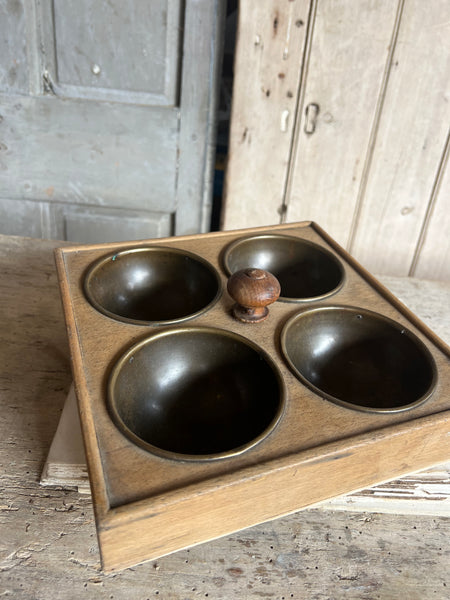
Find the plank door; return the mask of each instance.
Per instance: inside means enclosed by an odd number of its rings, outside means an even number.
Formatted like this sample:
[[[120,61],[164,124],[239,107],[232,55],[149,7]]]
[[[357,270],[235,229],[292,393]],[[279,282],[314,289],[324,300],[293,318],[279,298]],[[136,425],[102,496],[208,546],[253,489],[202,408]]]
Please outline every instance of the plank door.
[[[450,136],[450,3],[446,0],[423,2],[419,0],[360,0],[356,3],[349,0],[264,0],[249,7],[242,3],[238,28],[230,144],[223,217],[224,229],[314,219],[373,273],[448,279],[450,275]]]
[[[72,240],[78,242],[115,241],[203,231],[208,229],[211,163],[213,146],[215,96],[220,48],[223,9],[219,0],[0,0],[0,233]]]

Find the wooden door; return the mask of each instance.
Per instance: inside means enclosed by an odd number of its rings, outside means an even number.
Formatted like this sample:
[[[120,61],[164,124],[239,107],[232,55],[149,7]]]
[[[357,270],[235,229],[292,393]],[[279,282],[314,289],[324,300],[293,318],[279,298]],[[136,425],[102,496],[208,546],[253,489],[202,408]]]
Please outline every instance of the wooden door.
[[[370,270],[378,274],[409,275],[450,280],[450,168],[448,164],[450,111],[450,3],[446,0],[396,0],[299,0],[295,2],[277,0],[241,4],[240,9],[230,148],[223,226],[229,228],[312,219],[320,224]]]
[[[221,1],[201,0],[0,0],[0,33],[3,44],[0,58],[0,233],[45,237],[87,242],[132,239],[208,230],[211,161],[213,148],[215,93],[220,55],[220,39],[223,9]]]

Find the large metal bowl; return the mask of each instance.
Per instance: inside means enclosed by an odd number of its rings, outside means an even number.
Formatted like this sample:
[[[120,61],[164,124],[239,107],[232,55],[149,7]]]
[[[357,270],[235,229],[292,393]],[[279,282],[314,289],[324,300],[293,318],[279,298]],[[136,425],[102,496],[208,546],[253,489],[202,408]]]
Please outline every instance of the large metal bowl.
[[[268,271],[274,275],[280,283],[281,293],[279,300],[296,302],[324,298],[334,293],[342,286],[344,279],[344,271],[340,262],[332,253],[318,245],[309,241],[290,236],[273,234],[248,237],[240,239],[234,242],[225,250],[223,258],[224,265],[229,274],[248,268],[256,268]]]
[[[89,301],[97,310],[114,319],[139,325],[176,323],[193,317],[205,311],[218,299],[221,289],[219,275],[211,265],[201,258],[186,251],[164,247],[140,247],[126,250],[109,255],[94,263],[87,273],[84,282],[84,290]]]
[[[340,405],[365,411],[386,412],[397,412],[413,408],[425,401],[432,393],[436,383],[436,367],[430,352],[417,336],[394,321],[377,313],[352,307],[335,306],[316,308],[299,313],[289,320],[282,331],[281,342],[284,356],[299,379],[319,395]]]
[[[216,328],[188,327],[162,331],[134,345],[121,357],[112,370],[108,386],[108,404],[113,420],[121,431],[136,444],[145,449],[165,457],[192,460],[217,459],[236,455],[255,445],[273,429],[281,416],[284,403],[284,385],[276,367],[270,358],[256,346],[241,336]]]

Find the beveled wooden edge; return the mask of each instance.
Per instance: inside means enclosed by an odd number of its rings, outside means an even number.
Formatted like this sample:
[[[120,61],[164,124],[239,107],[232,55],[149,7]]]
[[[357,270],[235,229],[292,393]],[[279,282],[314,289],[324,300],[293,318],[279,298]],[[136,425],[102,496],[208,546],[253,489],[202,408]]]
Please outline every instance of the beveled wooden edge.
[[[109,510],[99,524],[98,533],[100,542],[103,547],[102,566],[107,573],[162,556],[176,550],[208,541],[235,531],[277,518],[313,505],[329,498],[351,492],[426,468],[444,461],[450,453],[450,411],[443,412],[353,437],[350,446],[347,439],[248,467],[241,470],[156,497]],[[397,466],[395,459],[399,452],[405,453],[405,446],[409,447],[407,463]],[[171,529],[171,523],[184,524],[176,535]],[[148,529],[142,528],[142,521],[148,519]],[[271,502],[270,490],[274,490],[275,500]],[[279,495],[279,489],[285,489],[285,494]]]
[[[312,221],[302,221],[302,222],[268,226],[262,226],[249,229],[245,228],[234,230],[220,231],[210,232],[206,234],[194,234],[178,236],[170,236],[162,238],[121,242],[111,242],[95,244],[71,245],[67,245],[60,249],[63,253],[67,253],[104,250],[107,252],[116,249],[147,246],[147,245],[155,243],[162,245],[170,242],[171,246],[176,239],[181,242],[198,239],[199,235],[217,238],[228,237],[232,235],[248,235],[261,232],[296,229],[309,227],[313,225]]]
[[[238,485],[245,481],[272,474],[280,470],[289,469],[296,466],[337,460],[347,455],[349,451],[411,433],[426,427],[434,427],[441,424],[443,420],[448,424],[449,428],[445,430],[449,438],[448,443],[450,453],[450,410],[389,426],[352,437],[352,445],[348,446],[348,439],[339,440],[298,452],[293,452],[282,457],[265,461],[216,477],[212,477],[205,481],[189,485],[151,498],[141,500],[112,508],[108,512],[108,516],[104,523],[106,529],[128,522],[145,518],[157,511],[186,498],[195,495],[201,495],[215,490]],[[444,462],[448,459],[442,459],[437,462]],[[442,443],[438,446],[442,451]],[[132,510],[133,516],[129,516]],[[346,453],[341,455],[342,451]]]
[[[95,427],[91,416],[89,399],[85,386],[79,383],[85,381],[82,366],[82,355],[77,332],[66,272],[64,252],[67,248],[56,248],[54,253],[60,287],[65,321],[70,343],[71,365],[74,381],[84,446],[90,482],[92,482],[91,490],[95,515],[98,523],[103,519],[110,507],[105,486],[103,480],[99,447],[88,443],[88,439],[96,439]]]
[[[359,275],[363,278],[386,300],[405,317],[411,322],[446,355],[450,357],[450,347],[438,336],[384,285],[339,244],[315,222],[311,222],[310,225],[336,252],[344,258],[347,263],[357,271]]]

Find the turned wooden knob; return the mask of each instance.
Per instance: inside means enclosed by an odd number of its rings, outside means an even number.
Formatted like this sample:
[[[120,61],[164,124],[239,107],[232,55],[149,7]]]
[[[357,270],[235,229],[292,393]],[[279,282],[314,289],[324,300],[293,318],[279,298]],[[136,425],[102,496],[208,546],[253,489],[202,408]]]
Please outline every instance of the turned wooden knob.
[[[280,285],[276,277],[270,273],[261,269],[255,268],[248,268],[236,272],[229,278],[227,286],[228,292],[236,303],[233,309],[234,316],[239,320],[246,323],[256,323],[262,321],[267,318],[269,311],[267,306],[271,304],[277,300],[280,294]]]

